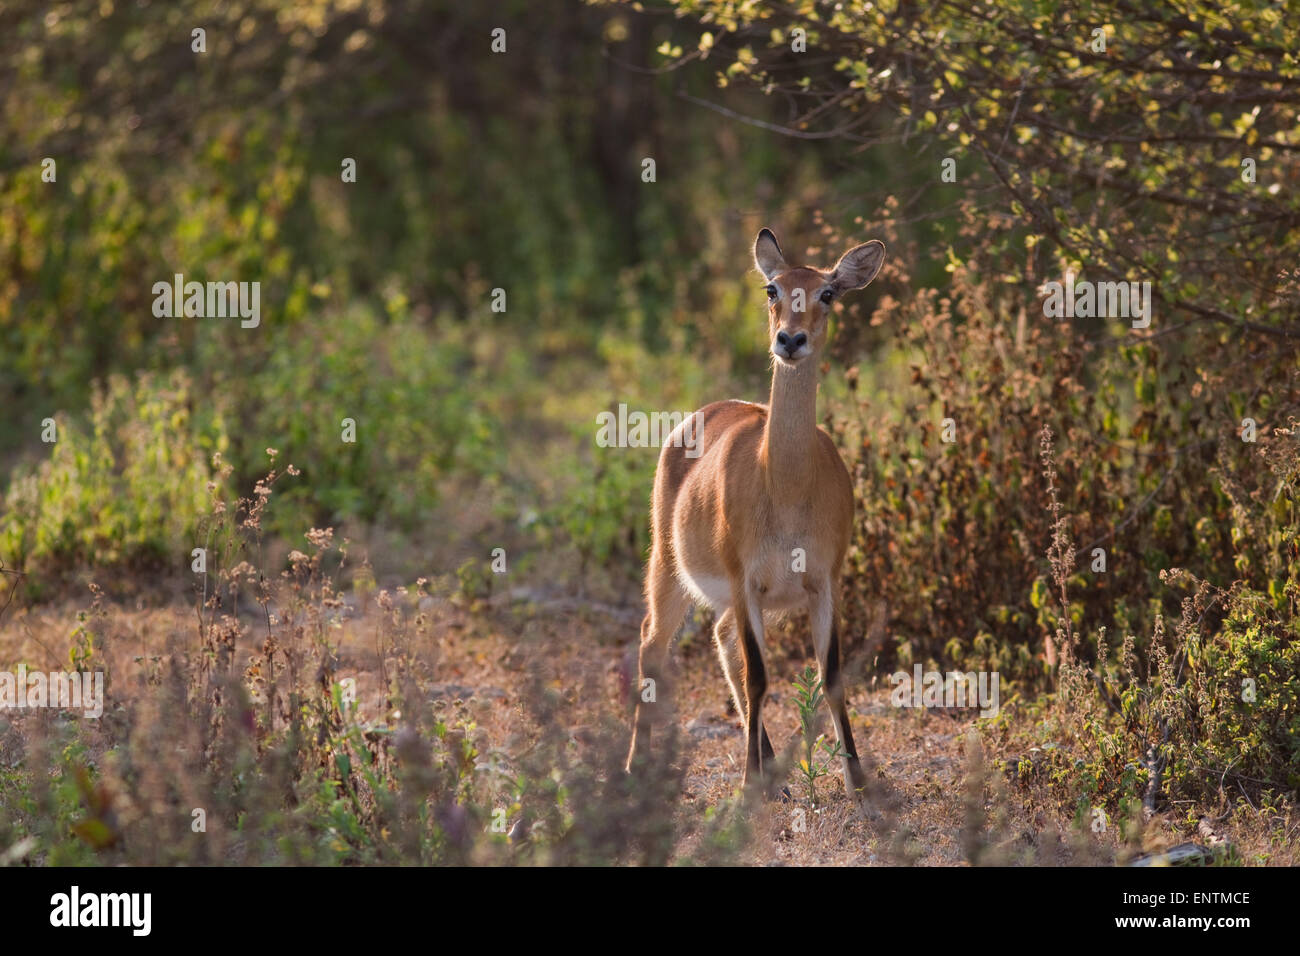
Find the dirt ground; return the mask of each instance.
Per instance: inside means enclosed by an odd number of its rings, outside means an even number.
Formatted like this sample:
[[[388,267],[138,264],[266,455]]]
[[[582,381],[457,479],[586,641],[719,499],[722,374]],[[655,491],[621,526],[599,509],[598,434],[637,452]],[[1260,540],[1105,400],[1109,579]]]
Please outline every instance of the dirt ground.
[[[885,676],[859,674],[849,687],[850,716],[859,752],[868,760],[879,791],[869,819],[846,798],[838,765],[818,781],[815,805],[795,770],[788,775],[790,797],[766,801],[751,811],[751,840],[743,861],[763,865],[967,865],[973,852],[984,862],[1104,864],[1116,862],[1118,834],[1080,831],[1049,793],[1016,787],[992,762],[1002,755],[983,749],[985,771],[972,789],[968,747],[978,715],[891,707]],[[590,728],[628,719],[628,695],[634,679],[640,609],[563,599],[520,601],[500,598],[471,610],[456,600],[425,598],[420,609],[431,621],[427,687],[431,700],[473,718],[481,753],[498,752],[508,760],[527,746],[534,730],[520,701],[538,679],[561,693],[563,719],[580,753]],[[673,691],[686,786],[676,813],[687,831],[740,789],[745,742],[704,622],[691,620],[673,652]],[[118,692],[130,694],[131,676],[164,651],[170,637],[194,641],[195,610],[178,602],[162,608],[110,606],[111,656]],[[769,633],[769,694],[764,719],[778,753],[793,754],[800,740],[793,679],[811,660],[807,642],[796,621]],[[0,659],[56,669],[66,665],[68,637],[76,626],[78,606],[69,603],[10,613],[0,631]],[[386,720],[382,653],[372,607],[353,607],[338,629],[339,674],[355,677],[361,717],[373,721]],[[1248,863],[1253,852],[1272,865],[1292,861],[1298,824],[1287,847],[1262,828],[1241,825],[1231,832]],[[1159,850],[1188,840],[1188,823],[1158,815],[1143,838],[1143,850]],[[254,651],[254,626],[246,651]],[[680,852],[690,855],[689,837]]]

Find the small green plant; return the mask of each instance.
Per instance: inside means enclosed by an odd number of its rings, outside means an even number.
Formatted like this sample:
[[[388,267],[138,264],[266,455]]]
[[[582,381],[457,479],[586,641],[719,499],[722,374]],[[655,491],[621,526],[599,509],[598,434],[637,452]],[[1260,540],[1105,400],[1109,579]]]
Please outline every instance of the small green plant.
[[[796,700],[805,752],[799,762],[799,769],[811,803],[816,805],[816,781],[829,773],[832,763],[844,755],[838,740],[831,744],[824,733],[819,732],[819,709],[824,697],[822,691],[824,684],[812,665],[807,665],[802,674],[795,678]]]

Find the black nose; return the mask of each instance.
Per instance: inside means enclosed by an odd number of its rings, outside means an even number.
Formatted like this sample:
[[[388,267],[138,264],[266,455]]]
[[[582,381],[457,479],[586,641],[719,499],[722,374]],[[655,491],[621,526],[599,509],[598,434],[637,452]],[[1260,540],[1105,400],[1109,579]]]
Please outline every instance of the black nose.
[[[801,348],[807,343],[807,334],[801,331],[792,336],[783,330],[777,333],[776,340],[778,348],[784,351],[787,358],[792,357]]]

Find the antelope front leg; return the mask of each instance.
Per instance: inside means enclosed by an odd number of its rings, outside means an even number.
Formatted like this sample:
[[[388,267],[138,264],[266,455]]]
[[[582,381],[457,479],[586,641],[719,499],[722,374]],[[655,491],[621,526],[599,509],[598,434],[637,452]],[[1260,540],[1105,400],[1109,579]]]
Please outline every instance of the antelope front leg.
[[[851,799],[862,799],[866,781],[854,742],[845,704],[845,695],[841,670],[841,648],[832,590],[833,582],[828,580],[820,583],[810,602],[811,626],[823,690],[843,756],[844,784]]]
[[[742,666],[742,683],[745,696],[745,711],[744,716],[747,752],[743,786],[747,793],[752,784],[763,784],[764,735],[761,712],[767,685],[766,672],[763,657],[763,623],[761,611],[756,604],[742,595],[733,607],[739,638]]]

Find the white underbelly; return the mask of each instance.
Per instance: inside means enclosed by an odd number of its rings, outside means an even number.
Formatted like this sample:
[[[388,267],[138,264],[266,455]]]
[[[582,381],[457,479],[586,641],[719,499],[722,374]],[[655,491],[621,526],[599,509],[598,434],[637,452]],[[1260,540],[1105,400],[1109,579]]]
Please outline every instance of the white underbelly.
[[[724,577],[715,577],[699,574],[692,574],[679,566],[677,572],[679,580],[697,603],[709,606],[716,611],[720,612],[731,606],[732,600],[730,581]]]
[[[809,598],[801,577],[789,576],[770,580],[768,586],[752,594],[759,608],[765,612],[781,612],[808,607]],[[720,612],[732,606],[732,593],[729,580],[724,577],[716,577],[693,573],[679,567],[677,576],[694,601]]]

